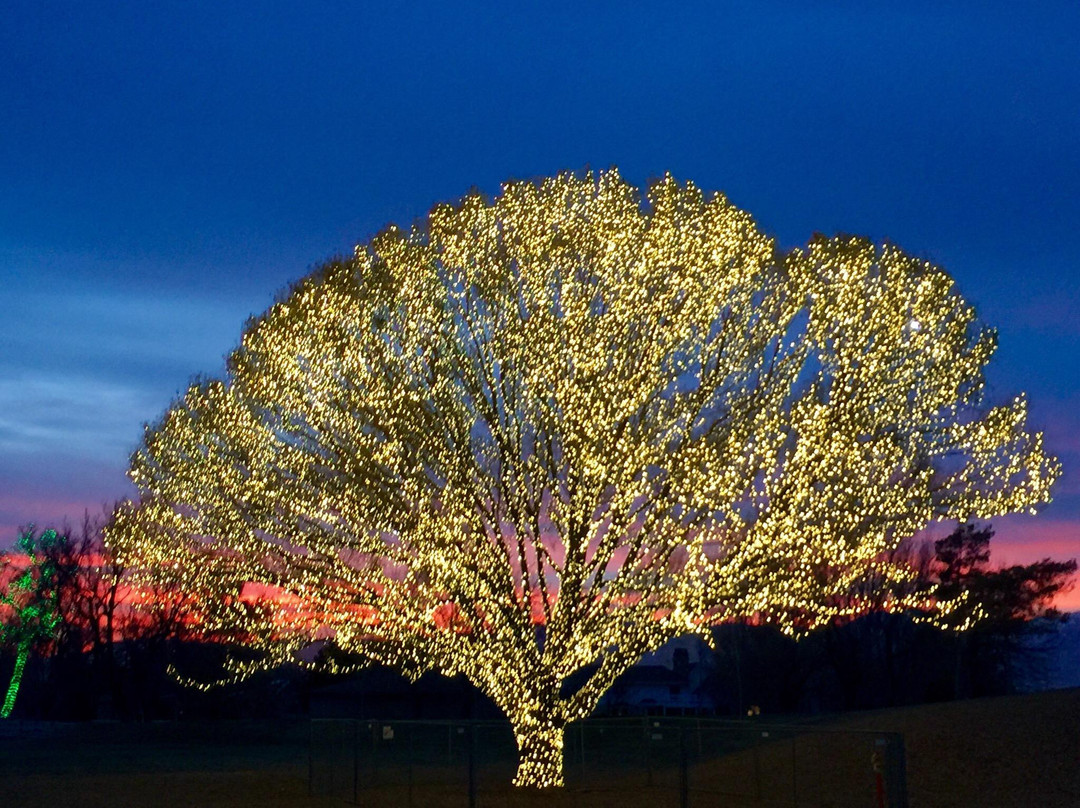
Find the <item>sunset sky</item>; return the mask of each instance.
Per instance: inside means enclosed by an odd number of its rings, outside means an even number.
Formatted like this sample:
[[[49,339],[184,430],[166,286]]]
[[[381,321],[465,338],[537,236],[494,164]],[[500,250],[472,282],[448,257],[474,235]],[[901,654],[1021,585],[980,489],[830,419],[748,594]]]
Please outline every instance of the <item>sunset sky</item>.
[[[279,290],[325,258],[346,252],[389,222],[405,224],[474,187],[495,193],[503,180],[615,165],[636,185],[669,170],[705,189],[723,191],[786,247],[804,243],[815,231],[859,233],[894,242],[947,268],[986,321],[999,329],[1001,346],[989,372],[991,401],[1028,391],[1034,422],[1065,466],[1054,503],[1037,516],[997,520],[994,558],[1009,562],[1080,555],[1080,58],[1080,3],[1010,3],[878,2],[629,4],[623,3],[408,4],[406,11],[375,3],[55,2],[14,0],[0,14],[0,546],[11,543],[18,525],[55,523],[131,493],[123,474],[145,422],[155,419],[196,374],[218,374],[247,317],[264,309]],[[1080,592],[1062,604],[1080,610]]]

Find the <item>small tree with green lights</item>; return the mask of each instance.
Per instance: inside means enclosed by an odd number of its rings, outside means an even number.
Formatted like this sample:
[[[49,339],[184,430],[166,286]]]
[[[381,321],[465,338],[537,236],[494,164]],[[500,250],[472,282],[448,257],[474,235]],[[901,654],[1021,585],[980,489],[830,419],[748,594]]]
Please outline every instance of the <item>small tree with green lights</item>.
[[[7,607],[9,611],[0,627],[0,638],[5,646],[13,647],[16,653],[14,669],[0,711],[0,718],[9,718],[13,710],[28,658],[35,647],[53,641],[60,622],[59,599],[59,571],[51,552],[67,541],[66,537],[53,530],[46,530],[37,535],[30,527],[21,533],[16,545],[22,554],[10,554],[4,557],[0,574],[0,580],[10,577],[0,597],[0,604]]]

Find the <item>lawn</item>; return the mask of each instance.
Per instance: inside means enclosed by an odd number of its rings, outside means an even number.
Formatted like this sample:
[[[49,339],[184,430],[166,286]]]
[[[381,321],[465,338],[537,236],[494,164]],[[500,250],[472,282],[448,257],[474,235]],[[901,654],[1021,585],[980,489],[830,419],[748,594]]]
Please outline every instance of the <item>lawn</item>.
[[[237,808],[251,806],[342,806],[342,800],[307,795],[307,724],[225,723],[217,724],[118,724],[54,725],[8,723],[0,727],[0,807],[21,808],[78,806],[82,808]],[[815,721],[815,728],[903,732],[908,760],[908,788],[911,808],[1075,808],[1080,805],[1080,688],[1036,694],[869,712]],[[635,756],[624,760],[626,772],[621,791],[567,794],[562,798],[531,799],[503,788],[489,788],[480,794],[479,806],[620,806],[624,808],[678,805],[675,771],[661,763],[646,774]],[[780,774],[759,793],[763,801],[773,796],[778,802],[759,802],[755,793],[720,800],[705,793],[728,781],[745,787],[754,766],[771,771],[770,757],[787,748],[780,741],[772,749],[767,743],[756,759],[743,750],[694,766],[690,774],[692,805],[790,805],[790,784]],[[851,755],[818,751],[818,758],[800,767],[799,805],[831,805],[837,808],[871,808],[873,801],[865,766],[853,766]],[[465,804],[463,791],[452,794],[425,785],[424,771],[415,774],[412,804],[422,808]],[[408,804],[408,785],[368,793],[364,804],[389,808]],[[846,796],[823,802],[814,797],[813,778],[821,783],[840,778],[850,785]]]
[[[918,706],[901,710],[875,711],[853,715],[836,722],[838,726],[900,732],[906,739],[910,808],[1078,808],[1080,804],[1080,687],[1026,695]]]

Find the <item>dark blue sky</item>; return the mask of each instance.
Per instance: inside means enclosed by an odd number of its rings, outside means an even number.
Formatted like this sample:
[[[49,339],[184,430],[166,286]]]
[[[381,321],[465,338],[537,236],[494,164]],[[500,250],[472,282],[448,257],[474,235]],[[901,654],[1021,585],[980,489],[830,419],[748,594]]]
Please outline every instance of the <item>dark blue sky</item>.
[[[728,195],[786,245],[802,243],[815,231],[860,233],[890,239],[947,267],[986,320],[1000,328],[1001,348],[991,375],[995,396],[1029,390],[1035,419],[1067,466],[1055,503],[1036,519],[1002,523],[1003,544],[1025,558],[1046,548],[1080,548],[1080,322],[1080,4],[981,2],[656,3],[414,4],[395,12],[378,3],[50,3],[7,2],[0,14],[0,370],[0,529],[61,516],[129,492],[121,475],[145,421],[154,419],[194,373],[219,371],[247,316],[263,309],[282,286],[392,221],[406,223],[474,186],[493,192],[505,179],[616,165],[636,184],[667,171]]]

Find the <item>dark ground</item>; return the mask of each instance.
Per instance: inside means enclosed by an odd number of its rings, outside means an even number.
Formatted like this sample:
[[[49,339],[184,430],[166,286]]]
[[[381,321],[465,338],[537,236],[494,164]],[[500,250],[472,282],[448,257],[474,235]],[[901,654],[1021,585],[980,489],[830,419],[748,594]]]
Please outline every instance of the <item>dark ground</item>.
[[[835,722],[836,726],[902,732],[906,739],[910,808],[1080,808],[1080,687],[1025,695],[943,703],[896,710],[870,711],[845,717]]]
[[[4,808],[121,808],[230,808],[244,806],[342,806],[341,800],[307,796],[307,724],[224,722],[220,724],[121,724],[53,725],[8,723],[0,725],[0,805]],[[903,732],[906,740],[910,807],[921,808],[1076,808],[1080,805],[1080,688],[1020,696],[921,706],[907,709],[861,713],[814,723],[818,726]],[[579,794],[530,800],[514,794],[488,792],[479,803],[486,806],[542,805],[546,808],[608,804],[613,796]],[[628,808],[667,804],[673,796],[639,789],[620,795],[615,803]],[[737,772],[741,762],[734,755],[694,774],[702,784],[727,768]],[[407,804],[406,793],[372,794],[365,804],[392,807]],[[873,807],[872,791],[860,788],[858,803],[831,803],[836,808]],[[434,795],[414,794],[414,806],[435,806]],[[701,796],[697,805],[734,805]],[[829,777],[828,765],[822,765],[821,777]]]

